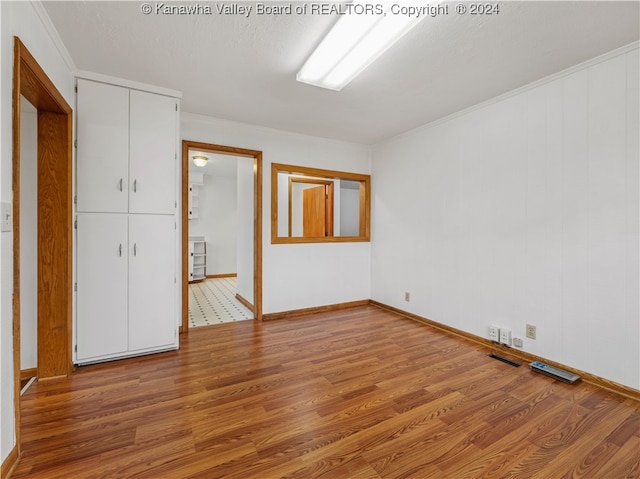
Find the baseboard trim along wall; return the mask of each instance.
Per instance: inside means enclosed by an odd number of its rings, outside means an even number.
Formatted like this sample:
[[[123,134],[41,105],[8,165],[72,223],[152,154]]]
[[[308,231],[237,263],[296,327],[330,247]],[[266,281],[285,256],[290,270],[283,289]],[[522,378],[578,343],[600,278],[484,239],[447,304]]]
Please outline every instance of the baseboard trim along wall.
[[[310,314],[333,311],[368,305],[370,304],[370,300],[363,300],[327,305],[293,310],[267,314],[263,314],[263,320],[288,319],[303,316]]]
[[[218,274],[206,275],[207,280],[208,279],[217,278],[224,278],[237,277],[237,273],[227,273],[225,274]]]
[[[18,463],[19,455],[18,451],[18,447],[16,444],[2,463],[0,467],[0,479],[5,479],[10,477],[16,467]]]
[[[255,310],[254,305],[242,296],[240,294],[236,293],[235,298],[247,308],[252,312],[255,314]]]
[[[29,379],[33,377],[37,377],[37,368],[27,368],[29,369],[24,369],[20,371],[20,379],[23,380]]]
[[[488,339],[454,328],[403,310],[372,300],[370,300],[370,304],[389,311],[394,312],[403,316],[443,331],[447,332],[490,348],[494,352],[498,351],[504,355],[519,359],[527,362],[540,361],[555,367],[563,369],[580,376],[584,382],[595,386],[621,395],[640,402],[640,391],[635,389],[565,365],[539,356],[534,355],[518,349],[493,342]]]

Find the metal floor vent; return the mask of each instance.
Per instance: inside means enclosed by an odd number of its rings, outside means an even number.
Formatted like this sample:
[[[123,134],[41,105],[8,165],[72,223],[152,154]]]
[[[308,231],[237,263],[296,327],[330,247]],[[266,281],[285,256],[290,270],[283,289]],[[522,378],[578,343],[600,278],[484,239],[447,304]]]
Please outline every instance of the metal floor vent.
[[[519,367],[522,365],[521,364],[501,356],[492,353],[487,355],[492,358],[500,361],[510,365],[514,367]]]

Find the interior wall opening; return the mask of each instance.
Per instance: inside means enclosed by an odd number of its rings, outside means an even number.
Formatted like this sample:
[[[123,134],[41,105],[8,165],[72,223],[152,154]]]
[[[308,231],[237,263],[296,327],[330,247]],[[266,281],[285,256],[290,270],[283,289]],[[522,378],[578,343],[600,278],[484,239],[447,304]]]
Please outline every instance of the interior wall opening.
[[[186,333],[193,324],[192,320],[200,320],[200,325],[244,319],[262,320],[262,246],[261,242],[262,188],[262,151],[184,140],[182,150],[182,251],[182,298],[183,310],[181,331]],[[216,315],[214,304],[219,300],[222,311]],[[190,303],[193,308],[191,315],[189,309]],[[207,314],[211,320],[205,321]]]
[[[20,215],[18,219],[20,226],[20,291],[20,384],[22,394],[37,376],[38,349],[37,344],[37,319],[38,315],[37,292],[37,275],[38,271],[37,258],[37,193],[37,109],[21,94],[20,102]]]
[[[254,272],[253,263],[253,220],[254,216],[253,199],[253,158],[220,154],[192,148],[188,150],[189,161],[188,226],[189,326],[194,327],[255,318],[252,309]]]

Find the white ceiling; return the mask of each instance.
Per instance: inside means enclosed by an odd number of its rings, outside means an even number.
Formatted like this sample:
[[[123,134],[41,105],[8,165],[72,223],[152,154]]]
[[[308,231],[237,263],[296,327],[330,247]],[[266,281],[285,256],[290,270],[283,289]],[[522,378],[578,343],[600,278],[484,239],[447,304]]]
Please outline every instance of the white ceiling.
[[[192,172],[219,177],[235,178],[237,175],[237,163],[238,157],[229,155],[219,154],[192,149],[189,149],[188,153],[189,155],[189,171]],[[193,156],[204,156],[208,158],[207,164],[203,167],[195,166],[192,160]]]
[[[141,2],[45,1],[45,7],[78,69],[85,70],[183,91],[182,111],[323,137],[372,144],[496,96],[639,39],[640,5],[639,1],[499,2],[500,14],[489,16],[457,15],[454,10],[455,3],[449,3],[449,14],[425,19],[339,93],[295,82],[296,72],[338,17],[310,15],[256,15],[254,11],[248,18],[238,15],[219,15],[215,10],[216,5],[255,5],[249,2],[198,2],[215,8],[212,15],[184,16],[140,13]],[[150,1],[153,8],[162,2]]]

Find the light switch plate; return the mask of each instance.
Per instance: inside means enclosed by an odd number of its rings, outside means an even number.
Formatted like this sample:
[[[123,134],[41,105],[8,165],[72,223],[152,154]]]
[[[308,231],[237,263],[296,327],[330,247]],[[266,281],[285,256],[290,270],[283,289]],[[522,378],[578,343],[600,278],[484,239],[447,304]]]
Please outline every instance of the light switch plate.
[[[11,203],[2,202],[0,205],[0,232],[8,232],[12,231],[12,212]]]

